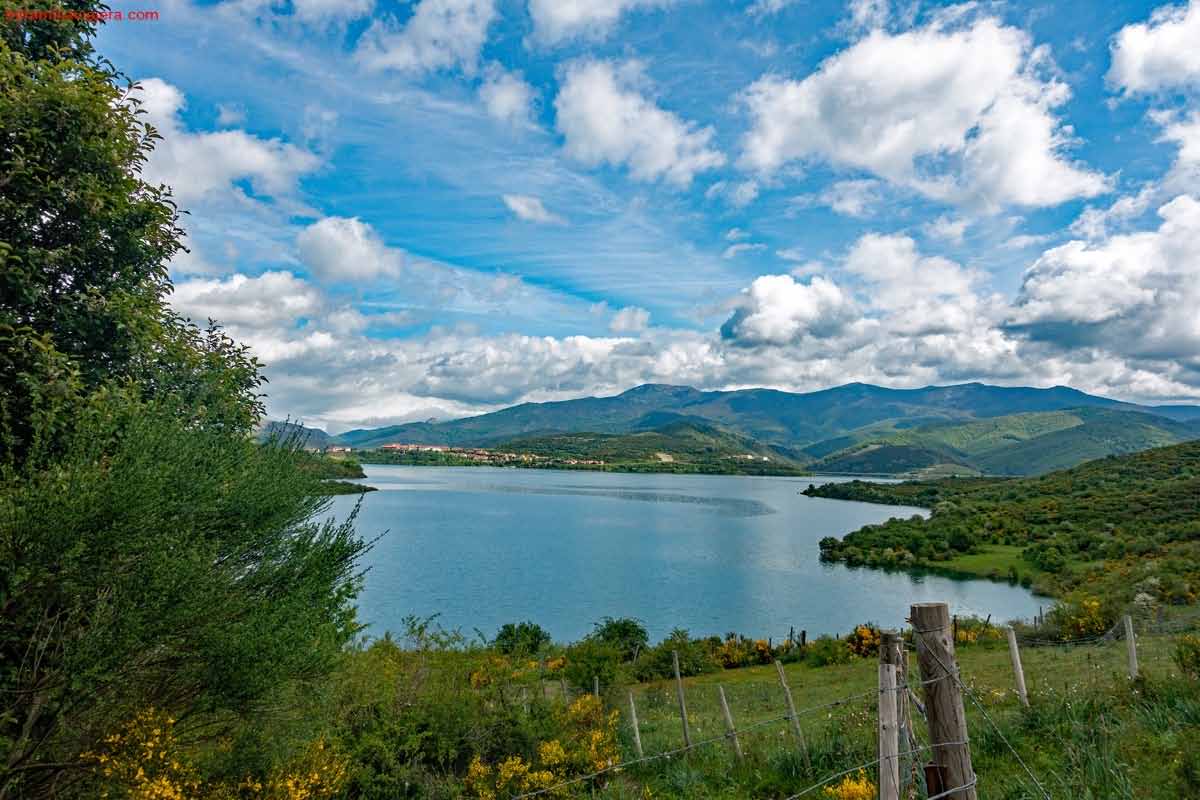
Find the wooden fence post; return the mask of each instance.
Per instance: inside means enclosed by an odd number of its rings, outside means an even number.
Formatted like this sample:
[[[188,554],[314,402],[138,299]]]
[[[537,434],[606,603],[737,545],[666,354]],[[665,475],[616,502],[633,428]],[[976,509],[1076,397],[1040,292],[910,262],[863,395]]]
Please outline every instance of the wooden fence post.
[[[940,791],[958,790],[944,796],[949,800],[977,800],[976,777],[972,766],[965,713],[958,674],[951,620],[947,603],[923,603],[912,605],[910,611],[923,687],[933,762],[937,776],[941,781]]]
[[[643,748],[640,736],[640,731],[633,691],[629,691],[629,699],[631,723],[636,754],[639,759],[644,758]]]
[[[1131,680],[1137,680],[1139,673],[1136,640],[1132,619],[1130,615],[1124,615],[1124,627],[1127,644],[1129,675]]]
[[[565,677],[560,676],[559,682],[560,684],[561,695],[564,703],[570,705],[570,700],[569,693]]]
[[[902,635],[895,631],[884,631],[881,638],[880,657],[881,663],[892,664],[896,669],[897,703],[897,716],[899,729],[904,735],[905,741],[911,744],[913,740],[912,727],[909,712],[908,694],[909,688],[907,655]]]
[[[728,734],[731,740],[734,752],[739,761],[744,758],[743,753],[726,697],[722,686],[718,685],[718,692],[722,712],[725,721]]]
[[[600,694],[600,685],[598,676],[594,676],[593,681],[593,696],[599,700]]]
[[[1018,695],[1022,705],[1028,708],[1029,704],[1024,674],[1015,631],[1012,626],[1007,626],[1006,632]]]
[[[679,708],[681,717],[683,736],[685,746],[690,748],[692,744],[688,722],[684,688],[682,683],[679,662],[678,652],[673,650],[672,652],[674,675],[675,675]]]
[[[899,726],[897,706],[897,670],[894,664],[883,662],[882,657],[879,666],[878,721],[879,787],[879,800],[899,800],[900,783],[899,778]]]
[[[788,712],[796,738],[807,768],[811,770],[811,762],[802,730],[794,704],[792,695],[788,685],[782,663],[778,660],[775,660],[779,680],[785,696]]]

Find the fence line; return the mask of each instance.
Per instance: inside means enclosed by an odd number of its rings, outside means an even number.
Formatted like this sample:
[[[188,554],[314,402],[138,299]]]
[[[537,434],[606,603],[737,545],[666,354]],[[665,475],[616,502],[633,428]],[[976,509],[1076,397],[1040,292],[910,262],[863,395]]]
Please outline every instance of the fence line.
[[[850,704],[888,691],[897,693],[897,703],[911,703],[922,716],[929,718],[929,709],[922,704],[913,689],[951,680],[957,691],[966,695],[991,730],[1000,740],[1021,768],[1040,796],[1048,800],[1052,797],[1041,781],[1004,734],[974,690],[963,681],[955,663],[952,668],[930,646],[922,649],[941,669],[941,675],[914,681],[910,676],[886,689],[880,688],[850,694],[831,701],[797,709],[789,707],[786,713],[734,727],[723,692],[720,699],[725,710],[726,727],[724,733],[696,741],[687,740],[683,746],[644,756],[639,746],[638,757],[629,761],[612,763],[594,772],[564,780],[551,786],[515,795],[512,800],[527,800],[641,765],[684,755],[693,750],[719,743],[733,743],[740,756],[737,737],[766,727],[791,722],[794,726],[800,717]],[[943,789],[932,781],[926,786],[924,773],[916,756],[920,753],[936,751],[940,748],[964,747],[971,743],[964,726],[961,738],[940,742],[922,741],[915,727],[908,725],[905,744],[908,748],[829,775],[784,800],[797,800],[834,781],[856,772],[881,765],[885,759],[896,759],[906,766],[900,786],[911,793],[916,786],[927,800],[942,800],[967,792],[972,796],[979,779],[972,768],[969,781],[950,789]],[[1059,641],[1032,637],[1015,637],[1026,646],[1068,647],[1113,644],[1127,638],[1123,619],[1104,633],[1094,636]],[[1143,620],[1140,626],[1142,635],[1175,633],[1195,629],[1200,622],[1199,618],[1153,623]],[[922,629],[912,627],[913,638],[933,633],[945,634],[949,627]],[[599,681],[595,678],[592,692],[573,690],[565,691],[564,696],[599,693]],[[681,680],[677,676],[676,686],[682,696]],[[901,649],[902,657],[906,662],[909,654]],[[633,693],[629,692],[629,702],[633,706]]]

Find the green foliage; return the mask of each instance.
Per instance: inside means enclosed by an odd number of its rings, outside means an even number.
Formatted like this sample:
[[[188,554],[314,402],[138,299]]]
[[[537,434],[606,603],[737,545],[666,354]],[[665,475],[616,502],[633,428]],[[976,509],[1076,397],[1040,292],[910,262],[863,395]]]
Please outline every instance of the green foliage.
[[[1195,679],[1200,679],[1200,637],[1189,634],[1180,637],[1175,644],[1175,648],[1172,657],[1181,673]]]
[[[493,646],[500,652],[506,655],[535,655],[551,642],[551,636],[545,629],[535,623],[525,621],[515,624],[509,622],[500,628],[493,641]]]
[[[849,663],[852,659],[852,655],[849,645],[844,640],[828,636],[822,636],[809,642],[804,652],[804,662],[812,667],[821,667],[831,665]]]
[[[618,618],[606,617],[595,625],[595,629],[591,636],[598,641],[617,650],[623,661],[633,661],[649,642],[648,632],[639,620],[631,618]]]
[[[1022,547],[1028,569],[1047,572],[1038,585],[1044,590],[1062,594],[1081,586],[1116,603],[1132,600],[1137,582],[1154,576],[1148,592],[1161,602],[1193,602],[1200,587],[1200,565],[1188,562],[1200,541],[1200,441],[1099,460],[1061,472],[1026,479],[953,479],[886,484],[856,481],[808,488],[805,495],[931,508],[929,519],[914,516],[865,527],[842,538],[824,537],[820,544],[823,559],[873,565],[936,565],[990,546]]]

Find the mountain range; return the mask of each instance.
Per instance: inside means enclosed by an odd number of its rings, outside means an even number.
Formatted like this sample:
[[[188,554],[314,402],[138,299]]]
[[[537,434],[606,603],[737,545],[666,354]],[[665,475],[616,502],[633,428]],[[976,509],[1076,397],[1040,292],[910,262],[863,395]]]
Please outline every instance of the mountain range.
[[[748,449],[769,449],[818,471],[899,474],[941,469],[956,473],[1029,474],[1069,466],[1088,459],[1200,438],[1200,405],[1145,406],[1104,398],[1067,387],[1040,388],[991,386],[979,383],[899,389],[854,383],[815,392],[795,393],[769,389],[705,391],[683,386],[645,384],[614,396],[541,403],[524,403],[492,413],[441,422],[418,422],[373,429],[351,430],[333,437],[310,428],[309,446],[346,445],[363,450],[394,442],[474,447],[511,446],[529,438],[582,433],[611,434],[679,430],[679,425],[723,431],[746,440]]]

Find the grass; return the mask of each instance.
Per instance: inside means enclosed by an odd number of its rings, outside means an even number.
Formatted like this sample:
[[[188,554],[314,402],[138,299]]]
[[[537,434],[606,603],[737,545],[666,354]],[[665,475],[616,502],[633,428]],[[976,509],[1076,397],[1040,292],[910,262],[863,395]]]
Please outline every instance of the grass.
[[[995,573],[1002,577],[1007,576],[1010,569],[1015,569],[1020,576],[1034,576],[1042,572],[1022,557],[1024,547],[1013,545],[983,545],[978,548],[978,552],[958,555],[946,561],[938,562],[937,566],[954,572],[981,577],[988,577]]]
[[[1146,636],[1138,639],[1142,677],[1136,682],[1127,678],[1124,642],[1100,646],[1023,648],[1022,655],[1032,708],[1024,711],[1017,702],[1007,647],[998,642],[959,648],[959,663],[964,682],[998,727],[997,733],[972,700],[965,700],[975,768],[980,778],[980,796],[1009,800],[1040,797],[1004,740],[1009,741],[1054,799],[1200,797],[1200,760],[1194,744],[1200,740],[1200,683],[1179,676],[1170,656],[1174,639],[1168,636]],[[717,697],[717,685],[723,686],[739,730],[769,722],[741,735],[746,761],[738,763],[726,743],[718,741],[682,756],[635,766],[611,779],[596,796],[720,798],[784,798],[830,774],[875,759],[877,662],[863,658],[849,664],[814,669],[798,663],[785,668],[808,743],[812,767],[805,766],[786,721],[768,722],[786,713],[774,666],[744,668],[684,680],[692,741],[721,737],[725,731]],[[669,681],[631,687],[637,702],[644,750],[649,755],[681,747],[682,737],[674,684]],[[620,711],[626,761],[633,757],[627,718],[628,694],[613,688],[605,699]],[[918,716],[917,735],[923,742],[928,737]],[[829,706],[831,702],[850,697],[843,705]],[[810,797],[828,798],[819,788]]]

